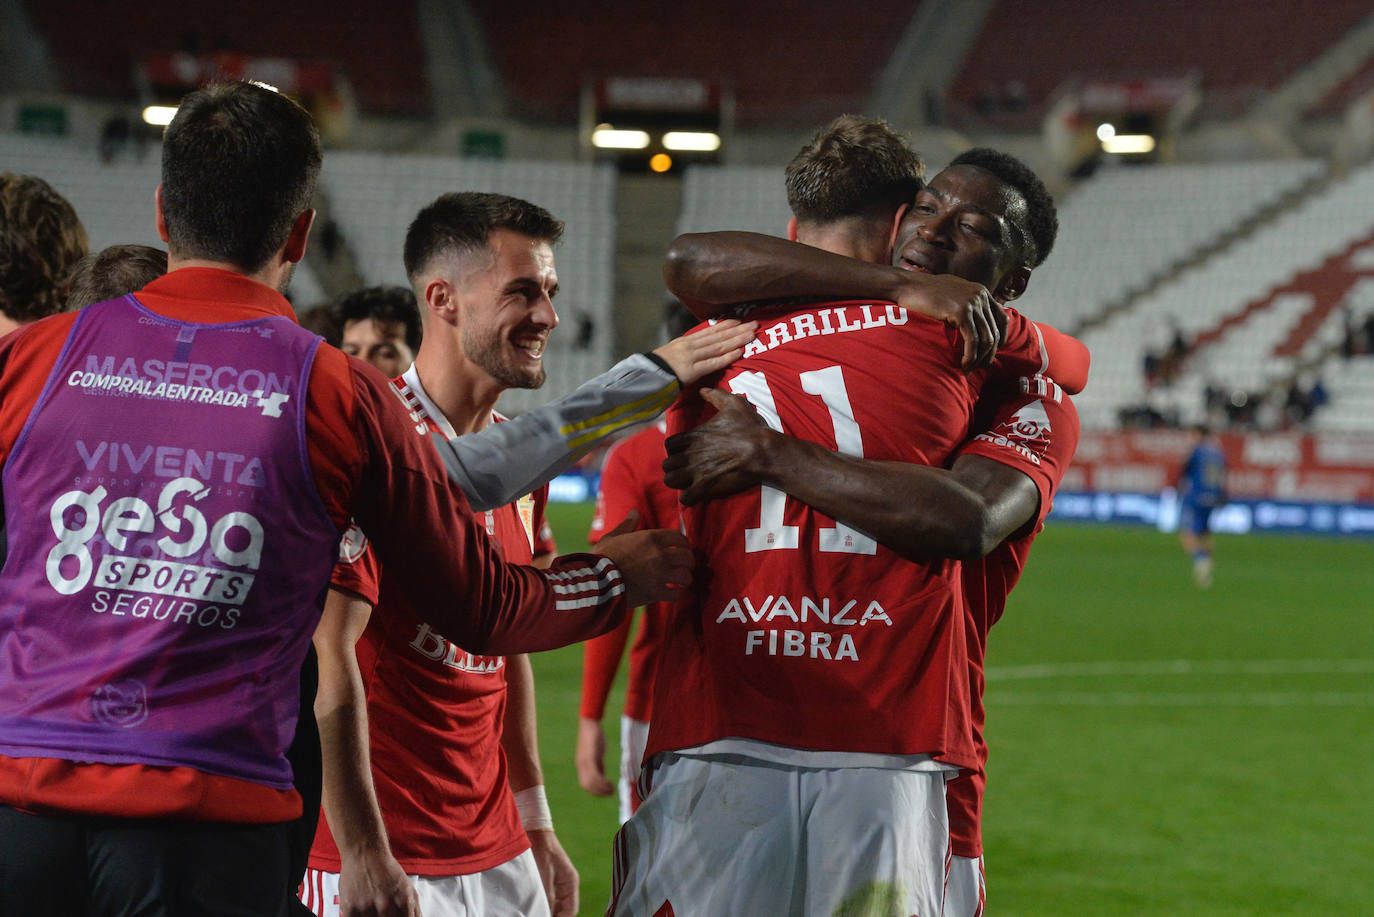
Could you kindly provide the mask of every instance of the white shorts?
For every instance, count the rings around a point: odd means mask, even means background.
[[[805,917],[835,914],[940,915],[948,863],[948,827],[943,774],[874,768],[805,768],[775,764],[733,755],[690,757],[667,754],[655,758],[644,803],[615,837],[612,899],[607,915],[698,917],[745,915],[756,917]]]
[[[444,877],[408,876],[417,891],[421,913],[427,917],[482,917],[491,916],[550,917],[548,903],[532,852],[528,850],[502,864],[474,874]],[[308,869],[299,897],[317,917],[340,917],[340,908],[338,898],[339,874]]]
[[[618,785],[619,795],[619,820],[622,825],[630,818],[638,804],[638,795],[635,785],[638,780],[647,740],[649,723],[622,715],[620,721],[621,754]]]
[[[983,857],[969,858],[953,855],[945,895],[944,917],[983,917],[985,911],[986,883]]]

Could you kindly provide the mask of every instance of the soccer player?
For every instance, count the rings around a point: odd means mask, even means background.
[[[954,561],[915,561],[877,543],[870,534],[831,520],[766,485],[684,510],[685,531],[712,573],[686,600],[659,665],[643,783],[650,792],[617,837],[613,914],[692,912],[768,914],[854,912],[938,913],[942,905],[949,837],[944,792],[946,774],[978,765],[970,727],[963,601]],[[976,398],[989,376],[960,371],[961,349],[941,324],[891,305],[861,300],[758,309],[759,334],[717,386],[745,396],[772,426],[856,457],[943,466],[967,435]],[[892,133],[843,122],[824,131],[789,165],[787,179],[800,242],[818,242],[833,252],[886,260],[900,208],[915,195],[907,177],[914,154]],[[984,288],[1004,292],[1025,285],[1011,199],[975,216],[983,243],[970,264]],[[1045,365],[1038,339],[1023,327],[998,357],[1002,373],[1022,375]],[[685,403],[670,411],[669,430],[691,428],[704,406]]]
[[[768,430],[742,399],[717,392],[707,394],[720,413],[705,424],[670,441],[668,483],[685,489],[682,500],[691,504],[763,482],[877,538],[879,542],[910,557],[950,556],[964,558],[962,582],[968,613],[966,624],[979,769],[947,784],[952,862],[943,913],[965,917],[981,914],[985,894],[981,837],[981,806],[987,748],[983,736],[983,664],[988,630],[1000,617],[1077,445],[1079,424],[1072,402],[1053,381],[1036,375],[999,390],[985,391],[972,427],[977,433],[959,449],[949,470],[862,460]],[[983,240],[959,228],[968,211],[996,211],[998,201],[1010,198],[1009,219],[1021,267],[1034,268],[1047,256],[1056,235],[1053,204],[1040,181],[1016,159],[987,149],[961,155],[919,194],[899,233],[893,261],[966,271],[969,278],[989,281],[998,299],[1007,294],[994,277],[969,271]],[[892,279],[890,270],[841,260],[799,246],[774,246],[770,259],[761,259],[757,248],[740,265],[739,275],[763,284],[782,277],[799,292],[808,288],[877,286]],[[732,292],[743,301],[757,295],[757,288],[741,283]],[[679,263],[679,282],[690,282],[692,272]]]
[[[605,733],[602,724],[606,702],[628,639],[632,622],[628,618],[621,626],[584,644],[582,693],[575,758],[579,782],[584,789],[596,795],[619,794],[619,822],[624,823],[640,803],[636,784],[648,732],[652,700],[654,673],[674,604],[658,603],[644,608],[631,650],[625,705],[620,721],[621,750],[618,783],[613,788],[605,774]],[[662,465],[665,458],[666,421],[661,419],[612,446],[603,463],[589,541],[594,544],[634,511],[642,524],[652,527],[678,526],[678,494],[664,484]]]
[[[18,327],[62,310],[66,294],[66,281],[74,265],[87,254],[88,242],[85,230],[70,203],[42,179],[32,176],[6,172],[0,175],[0,336]]]
[[[1194,445],[1174,483],[1180,495],[1180,538],[1184,549],[1191,559],[1194,583],[1200,588],[1210,588],[1213,580],[1213,540],[1211,532],[1211,518],[1214,510],[1226,502],[1226,460],[1217,438],[1206,424],[1194,427]]]
[[[562,557],[546,572],[505,562],[383,377],[299,328],[280,290],[304,253],[314,213],[308,206],[320,164],[319,137],[303,109],[260,85],[233,83],[190,94],[167,129],[154,214],[169,249],[169,273],[136,294],[33,322],[0,343],[0,500],[8,538],[0,585],[0,902],[7,915],[123,914],[133,906],[181,914],[279,914],[289,899],[291,826],[303,807],[284,753],[297,720],[301,670],[342,533],[356,516],[410,601],[435,607],[434,630],[484,654],[535,651],[593,636],[617,624],[627,606],[669,596],[690,562],[676,533],[635,533],[600,543],[601,557]]]
[[[348,293],[329,307],[334,327],[340,329],[341,340],[340,349],[373,365],[389,378],[394,378],[412,364],[421,342],[422,327],[413,292],[405,287],[393,286],[373,286]]]
[[[477,656],[440,637],[430,624],[437,609],[407,603],[386,565],[379,573],[358,533],[344,552],[315,642],[320,655],[321,685],[316,707],[325,751],[325,816],[316,839],[302,898],[321,916],[421,908],[427,913],[576,914],[578,875],[556,838],[544,796],[535,733],[533,678],[528,657]],[[506,388],[538,388],[544,381],[543,349],[558,320],[552,304],[558,285],[552,250],[564,226],[540,207],[502,194],[462,193],[442,196],[418,213],[404,243],[407,273],[424,308],[425,335],[415,362],[395,381],[415,423],[450,440],[479,433],[497,421],[494,405]],[[508,560],[528,564],[536,558],[547,493],[544,489],[484,513],[485,524]],[[748,335],[725,328],[720,336],[735,355],[734,338]]]

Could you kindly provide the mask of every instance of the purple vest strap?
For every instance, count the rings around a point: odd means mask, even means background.
[[[131,296],[90,306],[77,318],[53,371],[3,469],[3,506],[7,521],[8,555],[0,574],[0,755],[179,766],[288,789],[293,777],[284,755],[297,721],[300,669],[319,614],[339,536],[316,491],[305,440],[305,390],[319,339],[283,316],[220,325],[180,322],[155,315]]]

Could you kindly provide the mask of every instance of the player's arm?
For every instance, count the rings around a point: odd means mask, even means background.
[[[352,512],[412,606],[434,609],[431,622],[439,633],[471,652],[498,656],[549,649],[590,638],[615,626],[632,606],[674,598],[678,589],[690,583],[693,558],[682,533],[665,530],[614,533],[601,541],[595,553],[558,557],[547,572],[506,562],[473,513],[462,492],[448,478],[426,436],[417,431],[398,395],[375,370],[351,359],[357,381],[351,431],[360,447],[356,481],[348,485]]]
[[[330,589],[314,639],[319,662],[319,682],[315,704],[320,735],[323,769],[323,808],[341,856],[339,902],[341,915],[374,914],[401,917],[419,917],[417,896],[406,875],[391,854],[371,775],[365,694],[354,648],[368,621],[373,606],[365,599],[338,589]]]
[[[726,306],[740,302],[800,298],[873,298],[891,302],[955,327],[964,339],[963,367],[969,370],[989,363],[1000,344],[1002,319],[998,305],[982,285],[949,275],[932,275],[855,260],[803,244],[763,234],[729,231],[683,235],[674,240],[666,254],[663,275],[666,285],[696,317],[705,318],[720,314]]]
[[[967,560],[980,558],[1035,517],[1041,495],[1028,475],[981,456],[960,457],[951,471],[906,463],[855,458],[769,429],[742,397],[707,389],[702,394],[720,412],[700,427],[668,438],[665,482],[683,491],[681,499],[686,505],[763,484],[780,489],[824,514],[861,530],[888,548],[910,558],[952,557]]]
[[[736,360],[756,329],[755,323],[730,320],[676,339],[647,354],[632,355],[560,399],[512,419],[450,441],[438,433],[432,439],[451,476],[478,511],[502,506],[548,483],[608,437],[660,414],[675,398],[683,385],[690,385]]]
[[[508,762],[508,777],[552,913],[556,917],[571,917],[578,913],[578,874],[555,834],[544,790],[544,780],[538,754],[534,677],[528,655],[517,655],[506,658],[507,702],[501,742]]]

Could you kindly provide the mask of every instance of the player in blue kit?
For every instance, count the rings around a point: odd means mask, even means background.
[[[1203,424],[1195,428],[1196,439],[1194,446],[1180,472],[1176,483],[1180,496],[1180,536],[1184,549],[1192,559],[1194,581],[1199,588],[1209,588],[1212,583],[1212,566],[1213,544],[1211,533],[1211,517],[1214,510],[1226,502],[1226,460],[1217,437]]]

